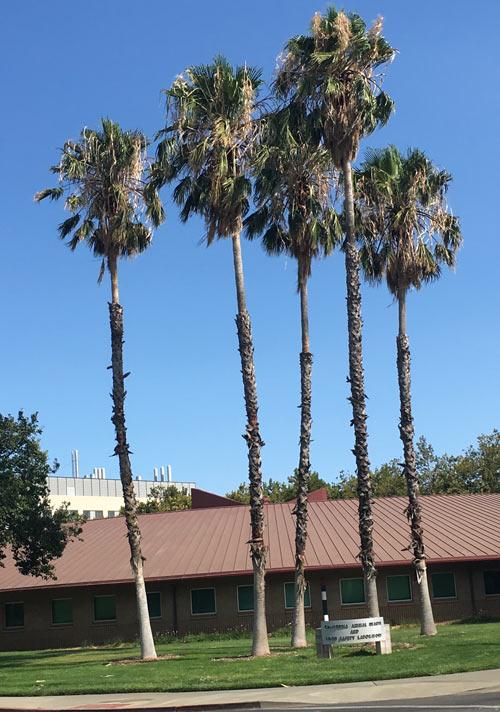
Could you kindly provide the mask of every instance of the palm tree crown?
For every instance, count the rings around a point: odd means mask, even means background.
[[[264,128],[255,153],[253,168],[255,179],[254,201],[257,208],[245,221],[246,234],[251,238],[261,234],[264,248],[268,254],[288,253],[298,261],[298,286],[310,277],[312,259],[330,254],[340,234],[340,225],[337,214],[329,205],[329,197],[333,182],[330,154],[315,142],[309,131],[303,116],[296,116],[299,107],[287,107],[266,117]]]
[[[217,57],[212,64],[191,67],[186,70],[186,77],[180,75],[166,92],[168,126],[158,134],[162,139],[158,145],[157,158],[153,173],[153,183],[156,187],[179,178],[173,194],[175,202],[182,207],[181,218],[185,222],[193,212],[201,214],[206,222],[206,238],[209,245],[215,237],[228,237],[241,230],[242,218],[248,210],[251,184],[247,174],[256,126],[252,119],[256,101],[256,94],[261,83],[260,70],[245,66],[233,68],[223,57]]]
[[[164,213],[156,188],[146,185],[144,175],[147,165],[146,150],[148,141],[143,134],[137,131],[123,131],[119,125],[107,119],[101,121],[101,131],[84,128],[79,141],[67,141],[64,145],[59,164],[52,167],[51,171],[59,176],[60,186],[46,189],[34,195],[37,202],[49,197],[53,200],[66,196],[65,208],[73,214],[59,225],[59,233],[62,240],[70,237],[68,245],[74,251],[80,242],[85,241],[96,255],[105,258],[113,254],[117,257],[131,257],[145,250],[151,242],[152,232],[150,225],[157,226],[164,220]],[[105,264],[104,260],[100,277],[104,275]]]
[[[292,96],[307,105],[312,119],[321,129],[324,141],[337,167],[341,167],[343,160],[353,161],[356,156],[360,139],[387,122],[393,108],[392,100],[380,88],[382,76],[376,70],[393,58],[394,50],[381,35],[382,19],[378,19],[368,31],[364,21],[359,15],[352,13],[347,14],[330,6],[323,16],[316,12],[311,24],[311,34],[296,36],[287,43],[275,84],[278,96]]]
[[[394,145],[381,150],[370,151],[360,169],[355,174],[355,184],[358,201],[359,230],[363,237],[361,255],[364,272],[370,280],[379,281],[385,276],[389,290],[396,296],[412,287],[418,289],[426,282],[436,279],[440,276],[442,265],[454,266],[456,253],[462,241],[462,237],[458,219],[448,210],[445,198],[451,175],[443,170],[439,170],[419,149],[410,149],[404,156]]]

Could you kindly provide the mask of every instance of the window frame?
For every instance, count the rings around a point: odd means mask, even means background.
[[[116,600],[116,594],[97,594],[92,597],[92,621],[94,624],[109,623],[116,623],[118,620]],[[99,598],[103,598],[105,597],[113,597],[115,600],[115,618],[107,619],[95,619],[95,599]]]
[[[239,588],[252,588],[252,593],[254,588],[253,584],[240,584],[236,586],[237,609],[238,613],[245,614],[253,614],[255,610],[254,601],[253,602],[253,607],[250,609],[246,609],[244,610],[240,609],[239,592]]]
[[[152,595],[154,594],[159,596],[160,611],[160,615],[151,616],[149,613],[149,605],[148,607],[148,611],[149,619],[152,620],[158,620],[162,618],[163,616],[163,611],[162,600],[161,591],[157,590],[153,591],[148,591],[147,590],[146,595]]]
[[[457,590],[455,572],[453,571],[438,571],[436,572],[431,572],[431,581],[432,595],[432,599],[438,601],[444,601],[457,600],[458,596],[457,595]],[[438,575],[447,574],[452,576],[453,578],[454,591],[455,591],[454,595],[450,596],[436,596],[434,592],[434,583],[433,578],[436,574]]]
[[[25,604],[24,600],[20,600],[16,601],[5,601],[3,605],[3,629],[7,631],[14,630],[21,630],[25,628]],[[21,625],[11,626],[7,625],[7,620],[6,609],[7,605],[23,605],[23,624]]]
[[[192,616],[210,616],[217,615],[217,599],[216,590],[215,586],[203,586],[205,587],[190,588],[190,607]],[[214,594],[214,612],[203,612],[197,613],[193,612],[193,604],[192,591],[200,591],[204,590],[213,590]]]
[[[294,585],[295,581],[284,581],[283,584],[284,608],[289,611],[294,610],[295,606],[287,606],[286,595],[286,585]],[[309,605],[305,605],[305,592],[304,595],[304,610],[308,610],[312,608],[311,594],[310,591],[309,583],[310,582],[306,581],[306,590],[309,590]]]
[[[341,606],[347,606],[345,607],[354,606],[362,606],[366,605],[366,592],[364,584],[364,579],[361,575],[356,577],[344,577],[339,579],[339,590]],[[363,584],[363,590],[364,600],[361,602],[357,602],[351,603],[343,601],[342,592],[342,581],[351,581],[353,580],[361,580]]]
[[[74,617],[73,604],[72,607],[72,619],[70,622],[66,622],[58,623],[54,621],[54,617],[53,612],[54,614],[53,606],[54,602],[59,601],[69,601],[73,602],[73,597],[64,597],[62,598],[54,598],[50,600],[51,614],[51,625],[59,627],[62,626],[69,626],[74,624]]]
[[[500,577],[500,571],[497,569],[486,569],[482,571],[483,575],[483,585],[484,593],[485,597],[491,598],[500,597],[500,591],[497,593],[487,593],[486,590],[486,585],[485,574],[488,573],[495,573],[499,575]]]
[[[392,575],[386,575],[386,594],[387,602],[392,604],[405,603],[409,603],[413,602],[413,593],[412,580],[410,574],[394,574]],[[395,578],[397,577],[404,577],[408,579],[409,585],[410,598],[406,599],[389,599],[389,584],[388,582],[390,578]]]

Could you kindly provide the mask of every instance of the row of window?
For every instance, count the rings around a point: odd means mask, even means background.
[[[94,623],[116,621],[116,595],[99,595],[93,597],[92,608],[93,619]],[[73,598],[62,598],[51,600],[51,621],[53,625],[67,625],[73,623]],[[19,628],[24,626],[24,602],[12,602],[4,604],[4,619],[6,628]],[[149,592],[147,596],[150,619],[161,618],[161,592]]]
[[[410,575],[403,575],[386,576],[387,598],[389,603],[411,602],[413,598]],[[363,577],[340,579],[340,597],[342,605],[361,605],[366,603],[364,583]],[[191,611],[193,615],[216,614],[216,599],[215,588],[191,589]],[[431,587],[433,599],[456,599],[456,590],[455,577],[453,572],[431,573]],[[254,607],[252,585],[239,585],[237,589],[238,612],[252,612]],[[485,595],[500,595],[500,571],[484,571]],[[286,609],[294,609],[294,582],[286,582],[284,586],[284,600]],[[304,604],[307,609],[311,607],[310,591],[308,585],[305,592]]]
[[[100,519],[104,518],[104,510],[83,510],[83,516],[87,519]],[[107,518],[113,518],[119,516],[120,512],[116,510],[107,510]],[[76,517],[79,514],[78,510],[69,510],[69,514]]]
[[[215,588],[190,589],[191,615],[208,615],[217,613]],[[386,576],[387,600],[392,603],[413,601],[410,575],[403,575]],[[360,605],[366,602],[363,577],[340,579],[340,597],[342,605]],[[452,572],[431,573],[431,590],[434,599],[456,599],[455,577]],[[116,620],[116,595],[99,595],[93,597],[93,622],[111,622]],[[73,624],[73,601],[70,597],[51,600],[52,625]],[[5,628],[16,628],[24,626],[24,602],[11,602],[5,604],[4,613]],[[238,612],[252,612],[254,608],[254,596],[253,585],[237,585],[237,602]],[[483,571],[485,595],[500,595],[500,571]],[[150,618],[161,618],[161,592],[149,592],[147,595]],[[294,609],[294,582],[285,582],[283,588],[285,609]],[[304,604],[307,609],[311,607],[310,589],[307,585],[304,598]]]

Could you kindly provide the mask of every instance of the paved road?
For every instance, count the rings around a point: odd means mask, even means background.
[[[329,705],[296,705],[282,706],[278,704],[264,705],[258,708],[263,712],[334,712],[340,710],[347,712],[355,710],[361,712],[367,711],[380,712],[419,712],[423,710],[427,712],[466,712],[483,711],[500,712],[500,692],[476,692],[467,694],[453,695],[448,695],[440,697],[426,697],[403,702],[399,700],[341,705],[337,704]],[[248,712],[248,708],[232,709],[232,712]]]
[[[416,712],[423,710],[427,712],[472,712],[476,710],[482,711],[500,712],[500,692],[476,692],[457,695],[449,695],[438,697],[427,697],[409,700],[403,702],[399,700],[340,705],[339,704],[327,705],[282,706],[274,705],[267,707],[262,705],[261,710],[272,712],[284,712],[288,710],[295,712],[334,712],[339,709],[348,712],[355,709],[360,712],[373,710],[375,712]]]

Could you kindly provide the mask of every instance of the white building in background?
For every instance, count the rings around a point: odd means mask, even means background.
[[[79,477],[78,451],[72,451],[72,464],[73,476],[48,476],[48,483],[51,505],[56,509],[64,503],[68,503],[68,509],[73,512],[84,515],[89,519],[112,517],[118,516],[123,503],[122,487],[120,479],[106,479],[105,468],[94,468],[92,474],[88,476]],[[172,481],[171,467],[167,466],[165,473],[165,467],[154,468],[152,480],[144,480],[139,476],[135,476],[133,484],[138,501],[145,502],[153,488],[164,488],[172,486],[191,495],[191,489],[195,487],[195,482],[176,482]]]

